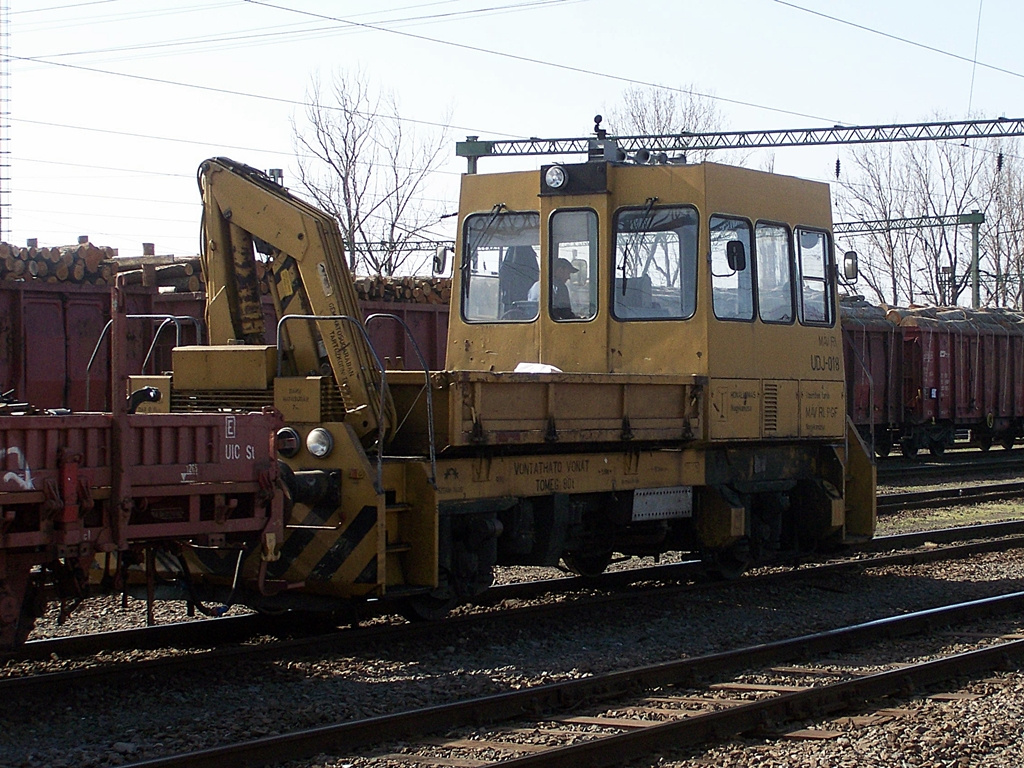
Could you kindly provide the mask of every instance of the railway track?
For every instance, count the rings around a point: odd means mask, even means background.
[[[222,768],[226,765],[263,765],[325,753],[350,756],[357,752],[374,761],[390,759],[407,763],[486,764],[498,762],[510,766],[592,766],[616,764],[666,749],[710,743],[796,719],[821,718],[839,711],[860,711],[885,698],[986,674],[994,670],[1019,667],[1024,659],[1024,640],[977,641],[974,649],[923,662],[890,661],[885,671],[868,673],[858,664],[837,665],[833,655],[852,648],[860,652],[882,639],[906,638],[935,629],[1022,611],[1024,593],[1019,593],[938,608],[732,651],[603,674],[389,715],[282,734],[133,764],[130,768]],[[895,713],[884,704],[872,712],[876,717]],[[917,650],[908,649],[905,658],[913,659]],[[778,668],[796,662],[803,666]]]
[[[917,509],[944,506],[955,504],[975,504],[990,501],[999,501],[1024,497],[1024,482],[1008,482],[1004,483],[982,483],[951,488],[942,488],[919,491],[891,493],[878,495],[878,514],[886,514],[907,509]]]
[[[275,617],[248,614],[227,617],[33,641],[11,654],[0,654],[0,658],[43,659],[54,657],[65,658],[108,652],[176,647],[212,647],[241,642],[259,635],[277,636],[318,635],[334,628],[307,624],[290,615]],[[681,563],[610,572],[588,579],[576,577],[495,586],[477,601],[482,604],[493,604],[506,600],[529,599],[553,592],[578,590],[582,585],[602,589],[612,589],[643,581],[674,581],[699,578],[704,572],[699,561]],[[1024,481],[884,494],[878,497],[878,513],[883,515],[903,510],[955,504],[968,504],[1024,497]],[[883,537],[860,547],[860,551],[881,551],[877,548],[906,548],[914,538],[914,533],[898,537]],[[959,528],[940,532],[925,532],[917,537],[941,543],[957,540]],[[366,620],[386,613],[387,608],[372,605],[351,617],[353,621]],[[995,535],[1008,535],[1017,528],[1011,523],[993,529]],[[1024,533],[1024,522],[1019,529]]]
[[[168,676],[199,671],[227,663],[252,662],[296,654],[355,652],[378,643],[394,644],[429,637],[439,631],[436,623],[402,623],[392,621],[372,626],[347,628],[324,633],[262,643],[230,645],[142,660],[120,661],[84,656],[77,666],[58,672],[17,674],[8,669],[8,676],[0,679],[0,695],[46,696],[82,686],[114,686],[126,683],[137,675]],[[568,578],[504,585],[493,588],[487,595],[489,605],[520,601],[548,594],[566,595],[567,600],[495,610],[480,609],[447,619],[441,624],[447,631],[464,634],[484,622],[527,623],[562,614],[568,610],[585,610],[626,600],[663,599],[680,592],[720,587],[729,582],[697,581],[703,569],[697,561],[607,573],[598,578]],[[852,557],[789,569],[764,570],[743,577],[744,582],[780,582],[795,578],[815,578],[838,572],[929,562],[1024,547],[1024,520],[876,538]],[[186,647],[199,648],[209,645],[205,625],[211,625],[215,634],[226,637],[231,634],[215,627],[228,618],[160,627],[159,635],[187,640]],[[29,642],[21,659],[71,658],[68,649],[83,650],[87,640],[86,636]],[[145,630],[132,630],[90,637],[123,648],[133,640],[145,636]],[[245,615],[231,624],[255,626]]]
[[[892,457],[878,461],[877,470],[879,480],[883,481],[908,475],[917,476],[964,474],[993,471],[1019,472],[1024,470],[1024,448],[1016,448],[1010,451],[1002,450],[985,453],[971,449],[967,449],[948,452],[940,457],[923,457],[911,459],[900,457]]]

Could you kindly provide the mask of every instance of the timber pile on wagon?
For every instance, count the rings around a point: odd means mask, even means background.
[[[172,256],[144,256],[121,260],[120,273],[125,284],[159,288],[176,292],[196,293],[204,289],[198,256],[185,258],[176,258]]]
[[[75,245],[48,248],[33,246],[19,247],[0,242],[0,278],[6,281],[37,280],[50,283],[113,285],[115,276],[122,275],[123,284],[159,288],[162,292],[197,293],[205,290],[199,256],[179,258],[168,255],[147,255],[139,257],[118,257],[116,249],[98,246],[86,241]],[[358,276],[353,279],[358,298],[363,301],[448,306],[451,296],[451,278],[414,276]],[[268,263],[257,261],[257,273],[262,295],[269,295],[272,276]]]
[[[444,278],[413,276],[365,276],[353,278],[358,298],[362,301],[416,303],[446,305],[450,303],[451,291],[451,278]]]
[[[36,280],[49,283],[60,283],[101,285],[112,285],[118,269],[115,249],[97,246],[87,241],[68,246],[40,247],[32,245],[20,247],[0,242],[0,276],[5,281]]]

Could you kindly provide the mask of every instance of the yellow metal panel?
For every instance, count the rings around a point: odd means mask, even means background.
[[[438,459],[437,494],[438,501],[461,500],[507,496],[527,497],[558,492],[581,493],[631,490],[652,487],[698,486],[705,484],[705,465],[703,452],[694,449],[659,451],[628,451],[601,453],[567,454],[552,456],[491,456],[484,458]]]
[[[161,399],[155,403],[148,402],[140,404],[136,409],[136,413],[169,413],[171,406],[171,375],[156,375],[154,376],[129,376],[128,383],[128,395],[135,391],[144,387],[154,387],[161,391]]]
[[[845,524],[845,501],[841,498],[833,498],[831,501],[831,524],[834,529],[842,526]]]
[[[709,415],[710,436],[712,440],[727,439],[758,439],[761,435],[761,385],[759,381],[748,379],[716,379],[711,384]]]
[[[708,214],[719,213],[743,216],[752,219],[797,223],[822,228],[831,228],[830,189],[828,183],[809,181],[804,179],[714,163],[705,163],[696,167],[704,169]]]
[[[286,423],[315,423],[321,420],[322,407],[321,400],[321,376],[311,377],[284,377],[276,379],[274,383],[274,400],[275,406],[283,415]]]
[[[404,497],[399,497],[398,502],[405,502],[405,508],[397,514],[397,533],[400,540],[410,545],[410,550],[399,555],[402,566],[402,583],[406,585],[436,587],[438,579],[438,539],[439,535],[437,507],[437,493],[428,480],[429,465],[414,463],[405,463]],[[396,583],[388,573],[388,584]]]
[[[173,383],[176,390],[243,390],[268,389],[276,373],[276,350],[275,346],[253,345],[226,345],[222,346],[186,346],[174,348],[172,352]]]
[[[746,534],[746,512],[744,507],[730,507],[730,532],[733,537],[740,537]]]
[[[763,403],[762,436],[766,438],[796,437],[799,433],[799,382],[791,380],[767,380],[762,383]]]
[[[801,421],[800,435],[804,437],[842,437],[845,433],[845,387],[843,382],[835,381],[804,381],[800,383]]]
[[[732,505],[713,489],[704,488],[699,495],[700,503],[694,519],[700,540],[706,547],[723,548],[746,534],[746,513],[744,507]]]
[[[386,521],[383,495],[375,490],[376,467],[371,466],[354,431],[346,423],[330,423],[297,425],[302,439],[314,427],[326,428],[334,438],[334,451],[323,460],[313,459],[304,451],[287,463],[295,470],[321,469],[341,471],[341,497],[339,506],[318,505],[312,508],[296,504],[286,527],[281,559],[288,570],[278,576],[291,583],[300,583],[311,593],[343,597],[383,593],[386,576]]]
[[[447,395],[450,401],[449,445],[469,445],[477,443],[502,444],[636,440],[679,440],[699,436],[704,380],[695,376],[559,373],[532,374],[469,372],[449,372]]]
[[[877,468],[872,453],[861,437],[858,431],[847,415],[847,439],[845,455],[846,473],[845,491],[846,511],[846,536],[856,538],[869,538],[874,535],[877,519],[877,499],[876,490]]]

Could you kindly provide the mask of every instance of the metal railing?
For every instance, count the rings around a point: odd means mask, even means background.
[[[196,329],[197,342],[201,337],[202,331],[202,324],[199,319],[189,316],[179,316],[167,314],[128,314],[126,319],[145,319],[162,321],[155,334],[142,366],[142,370],[144,373],[154,351],[161,332],[170,324],[174,324],[176,331],[175,346],[181,346],[181,328],[183,322],[193,324]],[[107,321],[97,341],[86,368],[85,410],[89,410],[91,403],[91,371],[103,343],[114,321],[112,319]]]

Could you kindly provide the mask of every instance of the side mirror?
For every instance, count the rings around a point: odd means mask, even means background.
[[[732,240],[727,243],[726,250],[727,262],[730,269],[736,272],[740,272],[746,270],[746,260],[745,247],[743,242],[738,240]]]
[[[446,269],[448,248],[445,246],[437,246],[433,259],[433,273],[436,275],[443,273]]]
[[[843,268],[844,276],[847,281],[855,281],[858,276],[858,254],[854,251],[848,251],[844,253]]]

